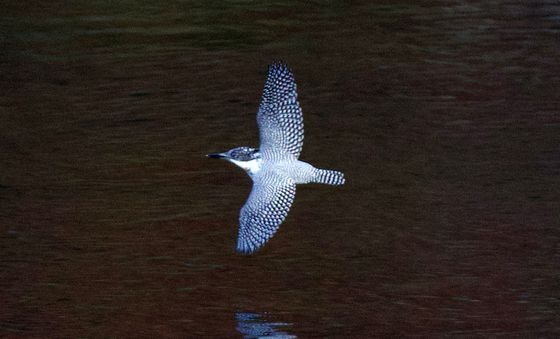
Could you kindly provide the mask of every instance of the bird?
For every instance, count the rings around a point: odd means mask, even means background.
[[[236,251],[242,254],[251,254],[263,247],[276,232],[287,216],[294,200],[297,184],[318,183],[332,185],[343,185],[345,181],[344,174],[339,171],[316,168],[310,164],[299,159],[303,144],[304,130],[302,110],[297,99],[297,89],[293,73],[284,62],[273,62],[269,66],[262,96],[257,115],[257,124],[259,129],[260,143],[259,149],[246,146],[233,148],[225,152],[207,154],[207,157],[227,160],[245,170],[253,182],[252,189],[246,202],[240,212]]]

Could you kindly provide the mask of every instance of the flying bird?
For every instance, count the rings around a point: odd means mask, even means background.
[[[298,159],[302,150],[304,135],[302,110],[297,100],[296,84],[292,72],[284,63],[273,63],[269,67],[262,97],[257,116],[260,138],[260,147],[257,149],[249,147],[236,147],[226,152],[208,154],[207,157],[224,159],[244,169],[254,182],[250,195],[240,212],[237,245],[237,251],[246,254],[253,253],[262,247],[276,232],[280,225],[285,219],[293,202],[296,191],[296,184],[317,183],[332,185],[342,185],[345,181],[343,172],[316,168],[311,165]]]

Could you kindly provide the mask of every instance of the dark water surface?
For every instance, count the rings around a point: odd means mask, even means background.
[[[287,2],[229,1],[215,6],[202,1],[75,1],[31,2],[9,0],[3,4],[0,22],[0,337],[242,337],[275,336],[279,338],[407,336],[449,337],[554,337],[560,335],[560,3],[556,1],[513,1],[353,2]],[[345,171],[348,183],[342,187],[300,185],[293,209],[275,237],[254,257],[234,254],[238,215],[251,187],[250,178],[229,163],[206,160],[205,153],[258,143],[255,116],[268,63],[278,58],[287,61],[295,73],[306,124],[306,143],[301,158],[317,166]]]

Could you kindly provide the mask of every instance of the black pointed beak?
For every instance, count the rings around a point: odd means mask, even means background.
[[[226,158],[227,156],[223,153],[209,153],[211,154],[207,154],[207,157],[211,158],[215,158],[219,159],[222,158]]]

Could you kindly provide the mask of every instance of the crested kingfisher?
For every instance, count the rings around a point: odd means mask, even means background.
[[[345,181],[343,172],[316,168],[311,165],[298,159],[302,149],[304,136],[302,111],[297,100],[296,84],[292,72],[284,63],[273,63],[269,67],[262,97],[257,116],[260,138],[260,147],[257,149],[249,147],[238,147],[222,153],[210,153],[207,157],[224,159],[244,169],[254,182],[250,195],[240,212],[237,245],[237,251],[246,254],[253,253],[263,246],[275,233],[286,217],[295,197],[296,184],[317,183],[332,185],[342,185]]]

